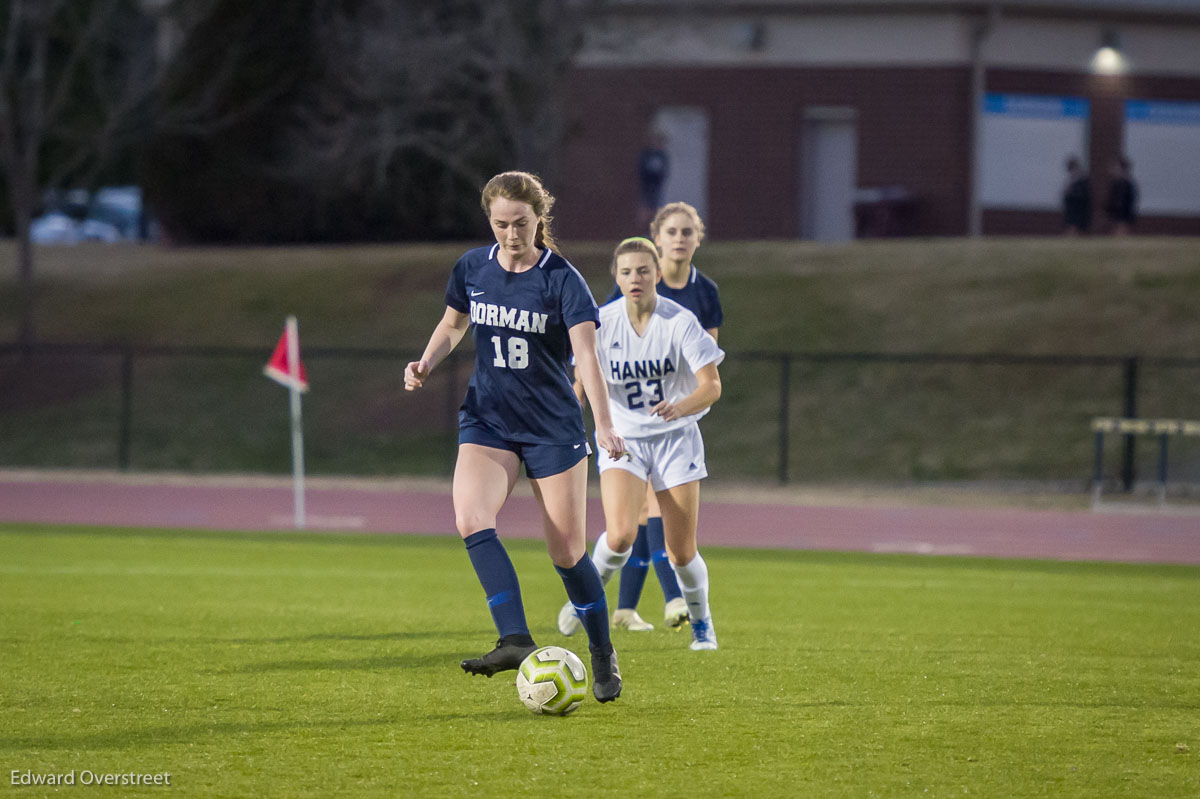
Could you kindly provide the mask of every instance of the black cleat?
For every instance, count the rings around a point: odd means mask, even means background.
[[[476,659],[469,659],[461,661],[461,668],[469,674],[490,677],[496,673],[508,670],[516,670],[527,656],[538,648],[529,634],[515,634],[500,638],[495,649]]]
[[[603,703],[613,701],[620,696],[623,684],[619,669],[616,651],[610,643],[605,649],[591,648],[591,660],[593,675],[593,693],[598,702]]]

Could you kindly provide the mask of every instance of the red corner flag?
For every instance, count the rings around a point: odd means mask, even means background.
[[[265,375],[286,387],[304,392],[308,390],[305,367],[300,359],[299,351],[298,328],[295,317],[288,317],[284,332],[281,336],[267,365],[263,370]]]

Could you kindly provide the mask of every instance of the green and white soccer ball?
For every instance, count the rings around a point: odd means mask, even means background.
[[[556,646],[546,646],[536,650],[526,657],[520,665],[516,679],[517,692],[522,702],[534,713],[561,716],[576,710],[586,697],[588,684],[587,671],[581,659],[569,650]]]

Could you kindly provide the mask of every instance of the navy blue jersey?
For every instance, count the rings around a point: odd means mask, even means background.
[[[504,441],[537,444],[573,444],[586,442],[581,407],[572,388],[569,366],[571,355],[569,328],[584,321],[598,325],[598,308],[586,283],[574,266],[548,248],[535,267],[519,273],[506,271],[496,260],[498,245],[469,250],[457,262],[447,283],[445,305],[470,316],[476,350],[475,366],[459,416],[460,426],[478,425]]]
[[[723,324],[723,313],[720,302],[717,284],[692,265],[690,275],[686,285],[682,288],[676,289],[669,286],[660,279],[656,287],[658,295],[668,298],[682,305],[696,315],[705,331],[718,328]],[[604,304],[622,296],[620,288],[615,286]]]

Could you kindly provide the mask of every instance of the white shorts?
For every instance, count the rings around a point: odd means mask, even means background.
[[[697,423],[693,421],[690,425],[654,436],[625,440],[627,455],[615,462],[602,447],[597,446],[597,465],[600,473],[612,468],[625,470],[650,483],[654,491],[661,491],[708,477],[705,461],[704,443]]]

